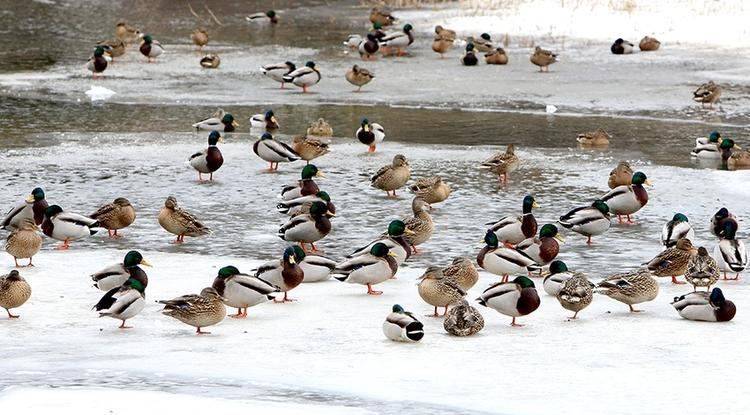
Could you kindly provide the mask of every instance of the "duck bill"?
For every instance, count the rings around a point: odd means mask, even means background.
[[[236,127],[235,128],[240,126],[240,124],[235,120],[233,121],[232,122],[232,126]]]
[[[553,237],[556,239],[560,242],[563,243],[565,242],[565,238],[561,234],[557,234]]]
[[[278,124],[277,120],[275,116],[272,116],[271,119],[272,123],[277,124]]]
[[[218,142],[223,143],[225,142],[224,138],[220,136],[218,140]]]
[[[369,132],[370,130],[370,129],[369,125],[365,124],[363,127],[363,129],[365,132]]]
[[[739,150],[743,149],[738,145],[736,144],[732,147],[735,149]]]
[[[395,253],[391,252],[387,252],[389,253],[387,255],[391,257],[395,258],[397,257]]]
[[[34,195],[31,194],[26,197],[25,201],[29,203],[33,203],[35,200]]]
[[[651,183],[650,179],[646,179],[644,183],[645,185],[649,186],[653,186],[652,181]]]
[[[335,213],[334,213],[329,210],[326,213],[326,215],[330,217],[334,217],[336,216]]]
[[[326,177],[324,173],[321,171],[319,169],[315,176],[320,178],[324,178]]]
[[[147,261],[146,259],[142,259],[139,264],[144,266],[151,267],[152,267],[152,264]]]
[[[290,256],[289,259],[289,263],[292,264],[296,264],[296,258],[295,260],[294,256]]]
[[[532,204],[532,207],[535,208],[540,208],[540,205],[536,203],[538,202],[534,201]]]

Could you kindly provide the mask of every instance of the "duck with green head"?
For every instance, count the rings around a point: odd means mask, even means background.
[[[680,238],[687,238],[691,240],[695,239],[695,233],[686,216],[681,213],[676,213],[671,220],[666,223],[663,227],[661,235],[661,244],[668,248],[675,246]]]
[[[522,215],[518,216],[512,215],[506,216],[494,222],[485,223],[496,235],[501,242],[509,246],[514,246],[529,238],[533,238],[536,234],[537,230],[537,221],[533,214],[532,209],[539,207],[534,197],[530,195],[526,195],[522,202]]]
[[[524,276],[519,276],[510,282],[502,282],[493,284],[483,292],[477,300],[479,304],[493,309],[505,315],[512,317],[511,326],[524,326],[516,323],[516,318],[530,314],[538,308],[540,304],[540,300],[534,284],[530,279]]]
[[[477,257],[477,262],[480,267],[493,274],[503,277],[502,282],[507,282],[510,274],[516,273],[537,271],[541,270],[541,266],[525,253],[513,248],[503,246],[499,246],[499,241],[495,233],[491,230],[487,230],[484,239],[485,247],[482,248]]]
[[[292,83],[297,86],[302,87],[304,94],[309,91],[306,89],[320,82],[321,78],[321,74],[313,61],[308,61],[304,66],[293,71],[287,74],[282,77],[283,81]]]
[[[202,174],[209,174],[209,181],[213,180],[212,176],[223,164],[224,160],[221,152],[218,147],[217,144],[224,141],[219,132],[217,131],[211,131],[208,137],[208,146],[205,150],[192,154],[188,160],[189,164],[197,171],[199,176],[198,181],[203,183]]]
[[[108,64],[107,59],[104,57],[105,49],[103,46],[97,46],[94,51],[93,55],[87,63],[87,69],[92,72],[93,77],[97,78],[102,75],[107,68]]]
[[[414,233],[407,228],[405,223],[400,220],[394,220],[389,223],[387,232],[375,240],[361,248],[356,250],[347,256],[347,258],[353,258],[368,254],[376,243],[382,243],[386,245],[393,254],[396,261],[399,266],[405,262],[411,255],[412,250],[406,239],[406,235]]]
[[[704,158],[719,158],[720,154],[717,150],[719,144],[722,137],[719,131],[712,131],[708,137],[699,137],[695,139],[695,146],[691,153],[691,157]]]
[[[407,23],[403,27],[401,31],[388,34],[379,40],[380,45],[386,48],[396,48],[396,56],[404,56],[406,53],[405,49],[409,47],[414,41],[413,29],[412,25]]]
[[[331,201],[330,195],[324,191],[320,191],[312,195],[306,196],[302,196],[298,198],[278,203],[276,207],[278,212],[291,216],[296,216],[302,213],[309,213],[310,208],[314,202],[321,202],[326,203],[329,211],[335,214],[336,210],[335,206]]]
[[[126,326],[126,321],[134,317],[142,311],[145,306],[145,289],[147,284],[141,278],[129,278],[122,286],[113,288],[106,293],[93,308],[99,313],[99,317],[110,317],[121,321],[120,329],[132,328],[132,326]]]
[[[299,155],[287,144],[277,140],[269,133],[265,132],[253,145],[253,150],[258,157],[265,161],[270,163],[269,171],[277,171],[280,162],[293,162],[300,159]]]
[[[321,191],[313,178],[323,178],[325,177],[324,173],[311,163],[303,167],[301,173],[301,179],[296,184],[284,186],[282,189],[281,194],[282,200],[289,201],[305,196],[315,195]]]
[[[100,225],[98,221],[85,216],[69,212],[64,212],[60,206],[56,205],[51,205],[45,211],[45,219],[41,226],[43,233],[49,237],[64,242],[55,249],[67,250],[71,241],[85,238],[95,234]]]
[[[601,200],[596,200],[590,206],[586,206],[575,208],[559,218],[558,223],[565,228],[573,231],[588,237],[587,244],[592,245],[592,236],[600,235],[606,232],[611,226],[609,206]]]
[[[648,195],[643,185],[651,186],[651,182],[643,172],[635,172],[632,178],[631,185],[625,185],[616,187],[603,196],[601,200],[607,204],[610,213],[617,215],[618,222],[622,223],[622,216],[626,216],[628,224],[634,224],[629,215],[636,213],[648,203]]]
[[[540,230],[538,238],[529,238],[516,245],[516,249],[525,253],[537,263],[541,265],[546,265],[556,258],[559,252],[559,242],[565,242],[564,238],[559,232],[557,227],[552,224],[545,224]]]
[[[546,293],[551,296],[556,297],[562,287],[563,283],[577,275],[584,275],[579,273],[570,271],[565,263],[559,260],[555,260],[549,264],[549,274],[543,278],[543,288]]]
[[[695,292],[686,294],[675,298],[671,304],[678,312],[681,317],[689,320],[711,322],[724,322],[731,321],[734,317],[736,313],[736,307],[734,303],[725,298],[720,288],[714,288],[710,293],[706,292]]]
[[[161,44],[150,35],[145,35],[139,49],[142,54],[143,55],[148,58],[148,62],[151,63],[155,62],[155,59],[162,54],[164,50]]]
[[[471,43],[474,45],[478,52],[485,53],[489,52],[495,48],[493,41],[490,34],[486,33],[482,33],[479,37],[471,37],[467,39],[467,43]]]
[[[191,126],[197,130],[202,130],[224,132],[234,132],[239,125],[232,114],[224,112],[223,110],[220,110],[211,117],[198,122]]]
[[[255,277],[267,282],[279,288],[284,294],[283,299],[274,301],[279,303],[297,301],[288,297],[288,292],[300,285],[304,279],[304,272],[298,263],[304,259],[297,256],[297,252],[292,246],[288,246],[284,251],[281,259],[267,262],[255,270]]]
[[[295,245],[293,248],[295,252],[295,257],[304,274],[303,283],[318,282],[330,279],[332,271],[336,268],[337,262],[325,256],[312,254],[306,254],[300,246]]]
[[[237,314],[229,316],[235,318],[247,318],[247,308],[263,303],[269,300],[275,300],[274,293],[278,293],[281,291],[279,287],[261,278],[242,273],[235,266],[225,266],[220,269],[212,285],[227,306],[237,308]]]
[[[25,219],[32,219],[36,225],[41,225],[44,220],[45,214],[48,204],[45,198],[45,194],[42,188],[37,187],[33,189],[31,193],[21,202],[11,209],[0,224],[0,228],[7,230],[17,229]]]
[[[251,15],[246,16],[245,18],[248,22],[265,21],[267,20],[270,24],[275,25],[278,23],[279,19],[277,13],[273,10],[269,10],[266,12],[261,12],[255,13]]]
[[[329,211],[327,205],[322,202],[314,202],[311,206],[308,214],[301,214],[292,218],[279,229],[277,236],[286,241],[299,243],[304,251],[306,244],[310,244],[312,253],[318,251],[314,244],[329,234],[332,228],[330,218],[336,215]]]
[[[91,275],[95,287],[103,291],[110,291],[111,289],[119,287],[131,278],[135,279],[141,282],[144,286],[148,284],[148,276],[140,266],[151,266],[151,264],[144,258],[140,252],[133,250],[126,253],[122,263],[112,264]]]
[[[399,267],[394,254],[384,243],[379,242],[374,244],[367,254],[356,256],[338,264],[333,272],[335,274],[339,274],[342,276],[334,278],[340,281],[355,284],[366,285],[368,289],[367,295],[380,295],[383,291],[373,291],[372,286],[383,282],[394,277]]]
[[[389,340],[403,342],[416,342],[420,340],[424,337],[424,328],[422,323],[415,317],[413,313],[404,310],[402,306],[397,304],[392,307],[392,311],[387,317],[383,324],[383,333]]]

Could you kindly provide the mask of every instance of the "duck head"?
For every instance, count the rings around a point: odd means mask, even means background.
[[[564,242],[565,238],[560,234],[558,229],[556,225],[552,224],[546,224],[541,227],[539,234],[539,238],[554,238],[560,242]]]
[[[400,237],[406,234],[412,235],[414,232],[406,228],[406,226],[404,222],[400,220],[394,220],[389,223],[388,229],[388,235],[392,237]]]
[[[374,244],[370,251],[370,254],[376,257],[383,258],[388,256],[395,257],[395,254],[391,252],[389,248],[384,244],[379,242],[379,243]]]
[[[519,276],[515,278],[512,282],[520,286],[522,289],[527,288],[535,288],[535,284],[532,280],[525,276]]]
[[[52,205],[48,207],[47,207],[44,213],[47,218],[51,218],[56,215],[63,212],[63,210],[60,206],[56,205]]]
[[[409,165],[405,156],[403,155],[399,154],[394,157],[394,158],[392,162],[392,166],[395,167],[402,167],[407,166]]]
[[[176,209],[178,205],[177,202],[176,198],[173,196],[169,196],[165,201],[165,202],[164,206],[169,209]]]
[[[721,138],[721,134],[717,131],[712,131],[709,136],[709,141],[714,143],[718,143],[720,138]]]
[[[208,138],[208,142],[209,146],[216,146],[218,142],[224,142],[219,132],[215,131],[213,131],[209,134]]]
[[[524,214],[532,213],[531,212],[533,207],[534,208],[539,208],[539,206],[536,202],[534,197],[532,195],[528,195],[524,197],[522,205],[522,209]]]
[[[633,185],[645,185],[643,184],[650,186],[651,182],[644,173],[639,171],[640,172],[635,172],[632,177],[632,181],[631,181]]]
[[[734,221],[726,221],[723,225],[719,233],[719,236],[724,239],[735,239],[735,236],[738,229],[738,224]]]
[[[600,200],[596,200],[590,205],[599,211],[603,214],[608,217],[609,215],[609,211],[610,211],[609,207],[604,201]]]
[[[554,260],[549,266],[550,274],[553,275],[565,272],[569,271],[568,270],[567,265],[562,261],[558,260]]]
[[[305,166],[302,170],[301,175],[302,180],[307,180],[311,179],[315,177],[325,177],[323,173],[316,166],[312,164],[310,164]]]
[[[44,189],[38,188],[34,188],[31,193],[26,199],[27,203],[32,203],[36,201],[40,201],[45,199],[45,194],[43,190]]]
[[[681,213],[676,213],[678,214],[675,214],[672,220],[672,221],[676,223],[683,222],[689,222],[687,216]]]
[[[141,253],[137,251],[133,250],[127,253],[124,258],[123,262],[124,268],[129,268],[140,265],[151,266],[149,262],[143,258]]]
[[[227,113],[225,114],[224,114],[221,120],[221,123],[225,125],[231,125],[235,127],[239,127],[239,123],[234,119],[233,114]]]
[[[496,248],[498,247],[499,241],[497,235],[490,229],[488,229],[486,233],[484,238],[484,242],[488,247],[492,248]]]

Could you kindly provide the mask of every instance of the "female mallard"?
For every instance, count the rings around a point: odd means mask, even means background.
[[[298,154],[301,159],[306,161],[308,165],[310,161],[329,153],[330,152],[329,145],[330,144],[329,140],[323,139],[320,137],[311,135],[302,135],[293,137],[292,148],[296,154]]]
[[[192,125],[196,130],[203,130],[225,132],[233,132],[239,125],[231,113],[226,113],[222,110],[220,110],[210,118],[208,118]]]
[[[313,178],[316,177],[325,177],[322,172],[314,164],[309,164],[304,166],[301,172],[301,179],[296,184],[284,186],[282,189],[281,194],[282,199],[289,201],[303,196],[316,195],[320,190]]]
[[[570,319],[576,319],[578,313],[589,305],[593,299],[593,290],[594,286],[584,275],[576,275],[562,283],[562,285],[556,297],[563,308],[575,313]]]
[[[487,230],[484,240],[486,245],[479,253],[477,257],[477,262],[480,267],[493,274],[503,277],[502,282],[507,282],[509,274],[515,273],[538,271],[542,268],[537,264],[528,255],[513,248],[501,247],[498,246],[499,241],[495,233],[491,230]]]
[[[163,47],[158,41],[154,39],[149,35],[145,35],[139,49],[142,55],[148,58],[148,62],[150,63],[154,62],[157,57],[161,55],[164,51]]]
[[[529,238],[516,245],[516,249],[526,254],[538,264],[543,265],[548,264],[557,257],[559,250],[559,245],[558,241],[564,242],[564,238],[559,232],[557,227],[552,224],[545,224],[540,230],[538,238]]]
[[[145,291],[146,285],[139,280],[134,278],[130,278],[121,286],[113,288],[104,295],[93,308],[99,313],[99,317],[110,317],[121,321],[120,329],[132,328],[132,326],[126,326],[126,321],[134,317],[142,311],[145,306]]]
[[[586,206],[575,208],[559,218],[558,223],[565,228],[588,237],[587,244],[592,245],[592,236],[600,235],[607,231],[611,225],[609,210],[608,205],[601,200],[596,200],[590,206]]]
[[[532,208],[540,208],[533,196],[529,195],[524,197],[522,204],[522,216],[506,216],[495,222],[485,223],[485,226],[490,226],[490,228],[502,243],[510,245],[516,245],[529,238],[533,238],[537,231],[537,222],[532,212]]]
[[[422,339],[424,335],[424,331],[423,324],[410,312],[405,311],[400,305],[397,304],[392,307],[392,311],[387,317],[383,324],[383,333],[389,340],[403,342],[416,342]]]
[[[478,62],[478,59],[476,55],[476,51],[475,47],[473,43],[467,43],[464,53],[460,59],[461,63],[465,66],[476,66]]]
[[[606,278],[597,284],[595,292],[604,295],[629,306],[630,312],[641,312],[642,310],[633,309],[633,305],[642,303],[654,300],[657,296],[659,291],[659,286],[657,282],[646,269],[639,269],[632,272],[616,274]]]
[[[625,54],[632,54],[634,51],[634,44],[621,38],[617,38],[610,48],[612,54],[620,55]]]
[[[139,281],[145,287],[148,283],[148,276],[140,266],[152,266],[138,251],[129,251],[125,256],[122,263],[115,264],[108,266],[101,270],[91,275],[95,287],[103,291],[109,291],[115,288],[122,286],[127,280],[132,278]]]
[[[371,186],[387,192],[388,197],[392,196],[389,192],[393,192],[393,197],[396,197],[396,190],[397,190],[405,186],[410,177],[411,171],[405,156],[398,154],[394,158],[391,164],[380,168],[371,179]]]
[[[123,40],[126,44],[133,43],[137,39],[141,38],[141,32],[136,28],[130,25],[124,21],[120,21],[116,24],[115,31],[115,36],[119,39]]]
[[[687,238],[691,240],[695,239],[695,233],[686,216],[680,212],[674,215],[673,219],[667,222],[663,227],[661,235],[661,244],[668,248],[676,246],[678,240],[682,238]]]
[[[247,318],[247,308],[263,303],[269,300],[276,300],[272,294],[280,292],[280,288],[259,277],[241,273],[235,266],[225,266],[220,269],[212,285],[226,306],[237,308],[237,314],[229,316],[235,318]]]
[[[506,65],[508,62],[508,57],[505,51],[502,47],[498,47],[492,50],[491,50],[484,55],[486,63],[492,65]]]
[[[359,87],[355,92],[361,92],[361,87],[367,84],[375,77],[374,73],[364,68],[362,68],[355,64],[351,69],[346,72],[345,77],[348,82],[353,85]]]
[[[267,19],[270,24],[274,25],[278,23],[279,19],[277,14],[274,10],[270,10],[266,12],[261,12],[255,13],[251,15],[246,16],[245,18],[248,22],[259,21],[264,21]]]
[[[32,218],[25,218],[20,224],[20,226],[12,231],[7,238],[5,249],[10,255],[14,257],[15,266],[19,268],[18,259],[22,259],[29,258],[29,264],[25,266],[33,266],[33,256],[37,254],[41,248],[42,244],[42,237],[38,234],[39,229]]]
[[[262,66],[260,70],[262,74],[277,82],[281,84],[281,89],[284,89],[284,82],[285,84],[284,76],[288,75],[297,69],[295,64],[289,61],[283,62],[285,63],[270,64]]]
[[[394,256],[396,262],[399,266],[405,262],[412,254],[412,250],[406,239],[406,235],[414,233],[407,228],[405,223],[400,220],[394,220],[389,223],[387,233],[363,247],[356,250],[347,256],[347,258],[354,258],[360,256],[369,254],[375,244],[380,243],[384,244]]]
[[[608,187],[611,189],[624,185],[630,185],[632,181],[632,177],[634,173],[631,167],[627,161],[620,161],[616,167],[609,173],[608,183]]]
[[[302,283],[307,283],[324,281],[330,279],[331,273],[335,270],[337,263],[329,258],[321,255],[307,255],[301,247],[295,245],[293,247],[298,264],[302,270],[304,275]]]
[[[442,273],[447,277],[454,279],[463,290],[467,291],[473,287],[477,282],[479,278],[479,275],[476,268],[472,262],[468,257],[456,257],[449,266],[442,269]]]
[[[377,123],[370,123],[367,118],[363,118],[361,122],[360,128],[356,131],[355,136],[361,143],[369,146],[368,152],[376,152],[376,145],[384,141],[385,137],[385,132],[383,126]]]
[[[68,249],[70,241],[76,240],[88,237],[97,233],[96,228],[100,226],[99,222],[93,219],[73,213],[65,212],[59,205],[51,205],[45,211],[45,219],[41,226],[43,233],[52,238],[63,242],[64,243],[56,248],[62,250]]]
[[[637,172],[632,175],[631,185],[624,185],[616,187],[602,197],[601,200],[606,203],[609,208],[610,213],[617,215],[618,222],[622,223],[622,216],[627,216],[627,223],[634,223],[629,216],[637,212],[647,204],[648,200],[648,194],[643,186],[644,184],[650,186],[651,183],[643,172]]]
[[[330,124],[323,118],[319,118],[319,119],[311,123],[307,129],[306,132],[308,136],[323,137],[333,137],[333,130]]]
[[[446,29],[439,25],[435,26],[435,33],[431,47],[433,51],[439,54],[442,59],[445,53],[449,51],[452,48],[455,41],[456,35],[454,31]]]
[[[332,273],[343,275],[340,277],[333,277],[340,281],[355,284],[366,285],[368,289],[367,295],[379,295],[383,293],[382,291],[373,291],[372,286],[383,282],[394,277],[399,267],[394,255],[384,243],[377,242],[373,245],[368,254],[356,256],[341,263],[337,264],[336,268]]]
[[[101,46],[97,46],[92,57],[91,57],[87,63],[87,69],[92,72],[92,76],[95,78],[99,77],[103,72],[107,69],[108,63],[104,56],[105,49]]]
[[[17,308],[24,304],[30,297],[31,293],[31,288],[27,281],[21,276],[17,270],[12,270],[7,274],[0,277],[0,307],[5,309],[10,319],[16,318],[20,315],[13,315],[10,311],[10,309]]]
[[[223,164],[223,157],[221,152],[218,148],[217,144],[224,141],[218,131],[212,131],[208,137],[208,148],[200,152],[197,152],[191,155],[188,160],[189,164],[198,172],[199,177],[198,181],[203,183],[202,174],[209,174],[209,181],[213,180],[212,176]]]
[[[582,146],[585,147],[604,147],[609,145],[610,140],[611,136],[607,132],[602,129],[598,129],[591,132],[585,132],[577,135],[576,141]]]
[[[274,302],[282,303],[296,301],[295,299],[288,298],[288,292],[300,285],[303,281],[304,277],[304,272],[298,263],[304,258],[297,258],[295,249],[289,245],[284,251],[281,259],[267,262],[255,270],[255,277],[267,282],[277,287],[284,293],[284,297],[280,300],[274,299]]]
[[[48,206],[44,191],[40,188],[35,188],[25,200],[14,207],[6,216],[0,224],[0,228],[7,230],[11,230],[19,227],[22,222],[26,219],[32,219],[36,225],[41,225],[44,220],[45,211]]]
[[[290,82],[295,85],[303,88],[303,93],[308,93],[307,88],[316,84],[321,81],[321,75],[314,62],[308,61],[304,67],[295,70],[283,76],[282,78],[284,82]]]
[[[429,212],[430,207],[424,200],[419,197],[415,197],[412,202],[412,208],[413,216],[404,221],[406,228],[412,232],[405,235],[405,239],[409,243],[415,254],[418,254],[417,246],[426,242],[432,236],[434,229],[434,224],[431,216]]]
[[[725,221],[723,225],[722,229],[719,233],[720,240],[714,251],[714,256],[720,269],[724,275],[724,279],[727,279],[727,272],[735,272],[736,276],[731,280],[737,280],[740,274],[747,266],[748,262],[747,251],[743,241],[736,238],[737,225],[737,221]]]
[[[249,120],[250,126],[251,128],[264,129],[268,131],[276,130],[280,128],[277,118],[272,110],[268,110],[263,114],[256,114],[252,116]]]
[[[376,59],[376,53],[380,50],[380,46],[379,41],[376,34],[372,33],[368,33],[365,38],[359,44],[357,48],[360,56],[363,60],[367,60]]]
[[[440,176],[433,176],[431,177],[418,179],[414,184],[410,186],[410,190],[418,197],[422,198],[426,202],[431,205],[445,201],[450,195],[452,191],[449,185],[444,182]]]
[[[750,151],[744,150],[742,151],[733,151],[727,161],[726,159],[728,170],[750,169]]]
[[[546,276],[543,281],[543,288],[546,293],[551,296],[556,297],[565,282],[575,276],[584,275],[579,273],[569,271],[566,264],[562,261],[556,260],[549,265],[549,275]]]
[[[534,51],[530,58],[531,63],[537,66],[540,68],[539,72],[549,72],[549,65],[550,65],[556,62],[557,55],[548,50],[543,49],[537,45]]]
[[[519,276],[510,282],[502,282],[496,283],[487,288],[477,300],[479,304],[493,309],[505,315],[512,317],[512,321],[511,326],[524,326],[516,323],[516,318],[530,314],[538,308],[540,304],[540,300],[534,284],[530,279],[524,276]]]
[[[300,159],[299,155],[287,144],[276,140],[270,133],[267,132],[262,135],[260,139],[255,142],[253,146],[253,150],[258,157],[270,163],[269,171],[277,171],[280,162],[293,162]]]
[[[209,40],[209,36],[208,31],[204,28],[197,28],[191,33],[190,37],[193,44],[197,46],[199,50],[203,50],[204,46],[208,44]]]
[[[396,56],[402,56],[406,54],[405,49],[414,43],[414,36],[412,32],[413,28],[411,24],[407,24],[403,26],[402,30],[394,33],[388,34],[386,36],[379,40],[380,45],[387,48],[396,48]]]
[[[169,196],[165,201],[164,207],[160,211],[158,217],[159,225],[168,232],[178,236],[173,243],[179,244],[184,242],[184,236],[196,237],[206,235],[210,233],[210,229],[200,222],[191,214],[179,207],[175,197]]]
[[[501,184],[506,184],[508,181],[508,175],[519,167],[520,161],[514,150],[515,148],[513,144],[509,144],[507,147],[505,152],[500,152],[496,154],[482,163],[481,168],[489,169],[493,173],[497,174]]]
[[[642,51],[655,51],[659,49],[661,42],[655,38],[646,36],[640,40],[639,45],[639,49]]]
[[[329,211],[327,205],[322,202],[314,202],[312,205],[308,214],[302,214],[292,218],[280,228],[277,235],[283,240],[291,242],[298,242],[304,251],[305,244],[309,243],[313,252],[318,251],[314,243],[324,238],[331,230],[331,223],[329,218],[336,215]]]
[[[458,304],[450,309],[447,313],[444,320],[443,327],[449,334],[461,337],[470,336],[482,330],[484,326],[484,320],[480,312],[475,308],[469,305],[464,298]]]
[[[717,262],[712,258],[704,247],[699,247],[696,255],[692,257],[688,265],[685,275],[687,282],[694,286],[694,291],[697,291],[697,287],[706,287],[707,291],[710,290],[711,285],[715,284],[718,280],[720,276],[720,272]]]
[[[210,334],[210,332],[201,331],[201,328],[211,326],[219,323],[226,317],[226,309],[222,301],[223,299],[214,288],[208,287],[203,289],[199,295],[192,294],[186,295],[170,300],[160,300],[159,303],[165,305],[162,314],[172,317],[180,321],[196,328],[196,334]]]
[[[467,39],[467,43],[473,43],[478,52],[485,53],[492,51],[495,47],[492,39],[490,34],[486,33],[482,33],[478,38],[471,37]]]
[[[713,104],[717,102],[720,97],[722,92],[722,88],[718,85],[713,82],[714,81],[710,81],[701,85],[693,92],[693,101],[701,103],[702,108],[705,108],[706,104],[708,104],[710,109],[713,109]]]
[[[730,222],[734,222],[738,229],[737,221],[734,215],[730,213],[726,207],[722,207],[711,219],[711,225],[710,229],[713,235],[721,238],[721,233],[725,228],[725,223]]]
[[[731,321],[736,313],[736,306],[732,301],[726,300],[720,288],[714,288],[710,294],[707,292],[693,292],[675,298],[671,304],[678,312],[680,316],[686,319],[695,321],[718,322],[724,322]]]
[[[199,63],[203,68],[214,69],[219,67],[221,62],[219,55],[215,54],[207,54],[200,59]]]
[[[685,284],[685,282],[677,281],[676,277],[685,274],[689,263],[692,258],[697,252],[689,239],[683,238],[677,241],[675,247],[666,249],[659,254],[647,264],[648,269],[657,277],[672,277],[672,284]]]
[[[290,216],[296,216],[300,214],[309,213],[309,210],[313,203],[318,202],[322,202],[326,204],[329,211],[335,214],[335,206],[331,201],[329,194],[323,190],[314,195],[304,196],[277,204],[277,211]]]
[[[393,24],[397,19],[397,18],[393,16],[390,8],[385,6],[378,7],[376,6],[371,9],[369,17],[370,22],[382,26],[388,26]]]
[[[443,274],[443,268],[432,266],[427,268],[424,274],[418,278],[418,292],[420,296],[425,302],[434,307],[434,312],[431,316],[438,317],[438,307],[444,307],[443,317],[447,314],[448,308],[451,305],[456,304],[463,299],[466,293],[456,280]]]
[[[135,210],[127,198],[118,197],[111,203],[106,204],[102,206],[96,211],[89,216],[91,218],[99,222],[100,226],[107,229],[110,238],[120,238],[118,230],[123,229],[131,225],[136,220],[136,214]]]

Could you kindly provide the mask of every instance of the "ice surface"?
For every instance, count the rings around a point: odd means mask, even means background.
[[[91,88],[84,93],[90,98],[92,102],[105,101],[110,98],[116,94],[116,92],[104,87],[96,86],[91,86]]]

